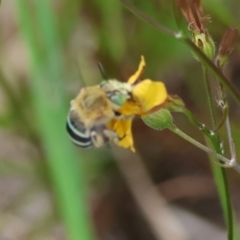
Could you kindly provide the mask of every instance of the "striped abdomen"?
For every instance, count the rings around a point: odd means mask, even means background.
[[[93,147],[93,142],[91,136],[91,132],[84,127],[83,123],[82,123],[76,119],[71,117],[69,113],[66,126],[67,130],[67,131],[73,143],[82,148],[89,148]]]

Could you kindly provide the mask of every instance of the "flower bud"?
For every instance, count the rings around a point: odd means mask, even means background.
[[[158,111],[154,112],[154,113],[149,115],[145,117],[142,117],[143,122],[148,126],[156,130],[162,130],[166,128],[171,128],[173,127],[172,116],[170,112],[166,109],[161,109]]]
[[[201,49],[204,54],[210,59],[212,59],[214,57],[215,51],[215,46],[213,41],[211,37],[206,30],[204,33],[198,33],[194,32],[193,35],[193,41],[197,47]]]
[[[185,109],[185,105],[183,101],[180,97],[176,96],[168,95],[168,97],[166,103],[164,104],[164,108],[170,111],[171,112],[183,112]]]
[[[238,35],[238,30],[234,27],[230,27],[224,34],[221,41],[219,48],[218,53],[216,57],[216,63],[218,67],[222,68],[226,63],[231,52],[232,52],[237,41],[239,36]]]
[[[208,18],[207,16],[207,18],[203,16],[203,12],[201,0],[190,0],[192,1],[186,0],[176,0],[177,5],[186,19],[189,24],[189,30],[193,31],[197,31],[198,33],[202,33],[205,31],[205,27],[203,23],[203,20],[207,20]]]

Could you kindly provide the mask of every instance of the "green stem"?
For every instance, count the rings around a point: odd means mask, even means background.
[[[212,137],[214,134],[215,133],[207,128],[206,127],[204,124],[200,123],[194,118],[192,114],[188,109],[184,108],[183,108],[181,112],[187,116],[190,122],[200,130],[211,140],[212,140]]]
[[[176,38],[178,37],[179,33],[175,32],[176,31],[171,30],[164,26],[158,23],[150,17],[137,8],[131,3],[127,0],[120,0],[126,8],[138,17],[152,26],[162,32],[168,35],[172,36]]]
[[[192,138],[181,130],[175,126],[169,128],[170,130],[184,139],[200,149],[212,155],[217,158],[223,162],[227,164],[229,163],[229,159],[225,157],[213,150],[209,148]],[[235,169],[240,173],[240,168],[239,169]]]
[[[229,107],[227,105],[223,110],[222,114],[223,112],[223,114],[221,119],[217,125],[213,130],[215,132],[217,132],[226,122],[229,117],[228,116]]]
[[[229,116],[229,108],[225,92],[222,84],[216,82],[218,90],[218,97],[217,101],[221,108],[223,113],[222,119],[220,123],[217,127],[215,131],[221,127],[221,125],[225,123],[227,134],[229,146],[230,154],[232,161],[232,165],[237,164],[236,159],[235,143],[234,142],[232,136],[231,126]],[[218,68],[221,70],[222,72],[222,68]],[[217,65],[216,61],[215,64]]]
[[[229,189],[228,182],[225,170],[226,169],[220,168],[214,164],[212,164],[212,167],[216,184],[219,192],[220,198],[221,203],[224,211],[224,215],[228,226],[228,240],[233,240],[234,233],[232,232],[234,231],[233,224],[233,217],[232,208]],[[217,123],[216,118],[214,112],[214,108],[212,99],[212,95],[207,70],[203,64],[203,73],[207,95],[208,97],[208,103],[211,115],[211,119],[213,127],[213,128],[217,128]],[[222,154],[222,151],[218,136],[215,134],[212,139],[212,143],[214,148],[217,153]]]
[[[205,134],[205,135],[210,141],[213,146],[215,146],[216,142],[216,138],[217,139],[214,131],[209,130],[204,124],[200,123],[195,119],[190,111],[185,108],[184,108],[180,111],[185,115],[186,115],[190,122]],[[232,157],[231,155],[231,159],[228,159],[228,163],[230,163],[229,167],[231,167],[237,171],[238,172],[240,172],[240,166],[236,161],[232,162],[230,161],[235,157],[234,153]],[[234,145],[232,147],[234,150]]]
[[[236,157],[235,144],[232,137],[232,133],[231,128],[229,116],[227,114],[226,121],[226,129],[229,143],[229,147],[231,155],[231,158],[235,161],[236,161]]]
[[[205,65],[202,65],[203,71],[204,81],[207,97],[208,103],[209,105],[209,109],[212,122],[212,125],[215,126],[217,125],[216,118],[214,110],[213,98],[212,97],[210,83],[208,76],[208,73],[206,68]]]

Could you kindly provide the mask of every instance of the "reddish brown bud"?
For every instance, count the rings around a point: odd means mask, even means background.
[[[227,61],[230,54],[233,50],[235,45],[239,39],[239,36],[238,31],[236,27],[229,27],[231,28],[227,29],[222,38],[219,48],[218,53],[216,58],[218,67],[223,67],[223,66]]]
[[[205,32],[205,28],[203,24],[203,20],[206,19],[203,15],[201,0],[176,0],[176,2],[181,11],[185,17],[189,24],[189,29],[193,31],[197,31],[199,33],[203,33]]]
[[[236,27],[229,27],[231,28],[227,29],[222,38],[219,48],[219,54],[224,55],[230,54],[232,52],[237,41],[239,36],[238,35],[238,31]]]

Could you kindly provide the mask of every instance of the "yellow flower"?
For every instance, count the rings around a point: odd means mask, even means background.
[[[120,113],[127,116],[132,115],[137,115],[142,116],[148,114],[153,109],[159,106],[159,107],[163,105],[167,99],[168,94],[165,85],[163,84],[165,83],[152,81],[151,79],[147,79],[141,80],[140,78],[146,66],[145,61],[143,56],[141,56],[141,61],[137,70],[128,80],[128,83],[132,85],[133,87],[132,93],[132,97],[133,99],[128,100],[119,110]]]
[[[145,61],[143,56],[141,56],[141,60],[137,70],[128,80],[128,84],[132,85],[133,89],[131,93],[132,95],[132,99],[127,100],[125,104],[117,111],[124,116],[143,116],[148,114],[162,106],[166,101],[168,96],[166,88],[164,84],[165,83],[152,81],[151,79],[147,79],[141,80],[140,78],[144,71],[145,65],[146,67]],[[132,119],[114,119],[110,121],[107,127],[111,130],[117,133],[118,137],[119,137],[120,141],[115,144],[125,148],[129,148],[135,152],[133,144],[132,132],[131,128],[132,124]]]

